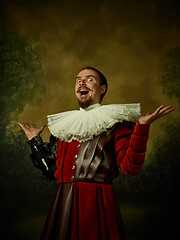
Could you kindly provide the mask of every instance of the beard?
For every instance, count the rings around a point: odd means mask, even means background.
[[[79,99],[77,99],[79,106],[84,109],[90,106],[93,102],[94,101],[90,98],[88,99],[83,101]]]

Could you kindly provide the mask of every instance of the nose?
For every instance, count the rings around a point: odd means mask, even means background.
[[[86,83],[85,79],[82,79],[80,83],[81,86],[82,84],[82,86],[86,85]]]

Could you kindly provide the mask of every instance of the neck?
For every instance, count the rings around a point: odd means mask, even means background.
[[[79,106],[80,108],[85,109],[92,105],[99,104],[100,104],[100,102],[94,103],[93,103],[89,101],[85,102],[80,102],[78,99]]]
[[[90,105],[86,108],[81,108],[80,106],[80,110],[83,110],[88,111],[96,108],[101,106],[100,103],[96,103],[91,105]]]

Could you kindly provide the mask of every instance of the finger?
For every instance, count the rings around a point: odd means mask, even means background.
[[[175,110],[171,108],[170,109],[166,109],[166,111],[163,111],[160,115],[160,117],[166,115],[171,112]]]
[[[17,123],[21,128],[22,124],[23,123],[18,122]]]
[[[25,128],[25,124],[23,123],[17,122],[19,126],[23,128],[24,126]]]
[[[154,113],[155,115],[161,111],[164,107],[164,105],[162,105],[156,109]]]
[[[25,132],[27,129],[24,123],[17,122],[18,124],[23,130]]]
[[[162,115],[167,112],[175,110],[172,108],[172,105],[168,105],[170,106],[164,107],[164,108],[160,110],[159,115]]]
[[[29,125],[33,128],[34,128],[34,125],[32,124]]]
[[[172,109],[172,105],[170,105],[161,110],[164,111],[165,111],[169,109]]]
[[[173,106],[170,107],[169,105],[168,108],[167,106],[164,112],[164,110],[156,116],[156,120],[157,119],[161,117],[164,116],[173,111],[175,110],[171,107]]]
[[[24,130],[23,128],[24,128],[23,124],[19,122],[17,122],[20,127]]]
[[[27,129],[31,128],[26,124],[24,124]]]
[[[45,124],[41,126],[40,129],[42,132],[43,130],[43,129],[47,126]]]
[[[171,108],[172,108],[172,105],[170,105],[166,107],[163,106],[165,105],[162,105],[157,109],[156,110],[153,115],[154,115],[154,116],[156,119],[161,116],[163,116],[166,111]]]

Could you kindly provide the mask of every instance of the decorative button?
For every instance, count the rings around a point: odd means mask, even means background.
[[[76,158],[79,156],[77,155],[73,156]]]
[[[79,148],[81,145],[79,143],[77,147]]]
[[[74,176],[72,176],[71,178],[73,181],[74,177]]]
[[[73,164],[72,169],[75,169],[75,165],[74,166]]]

